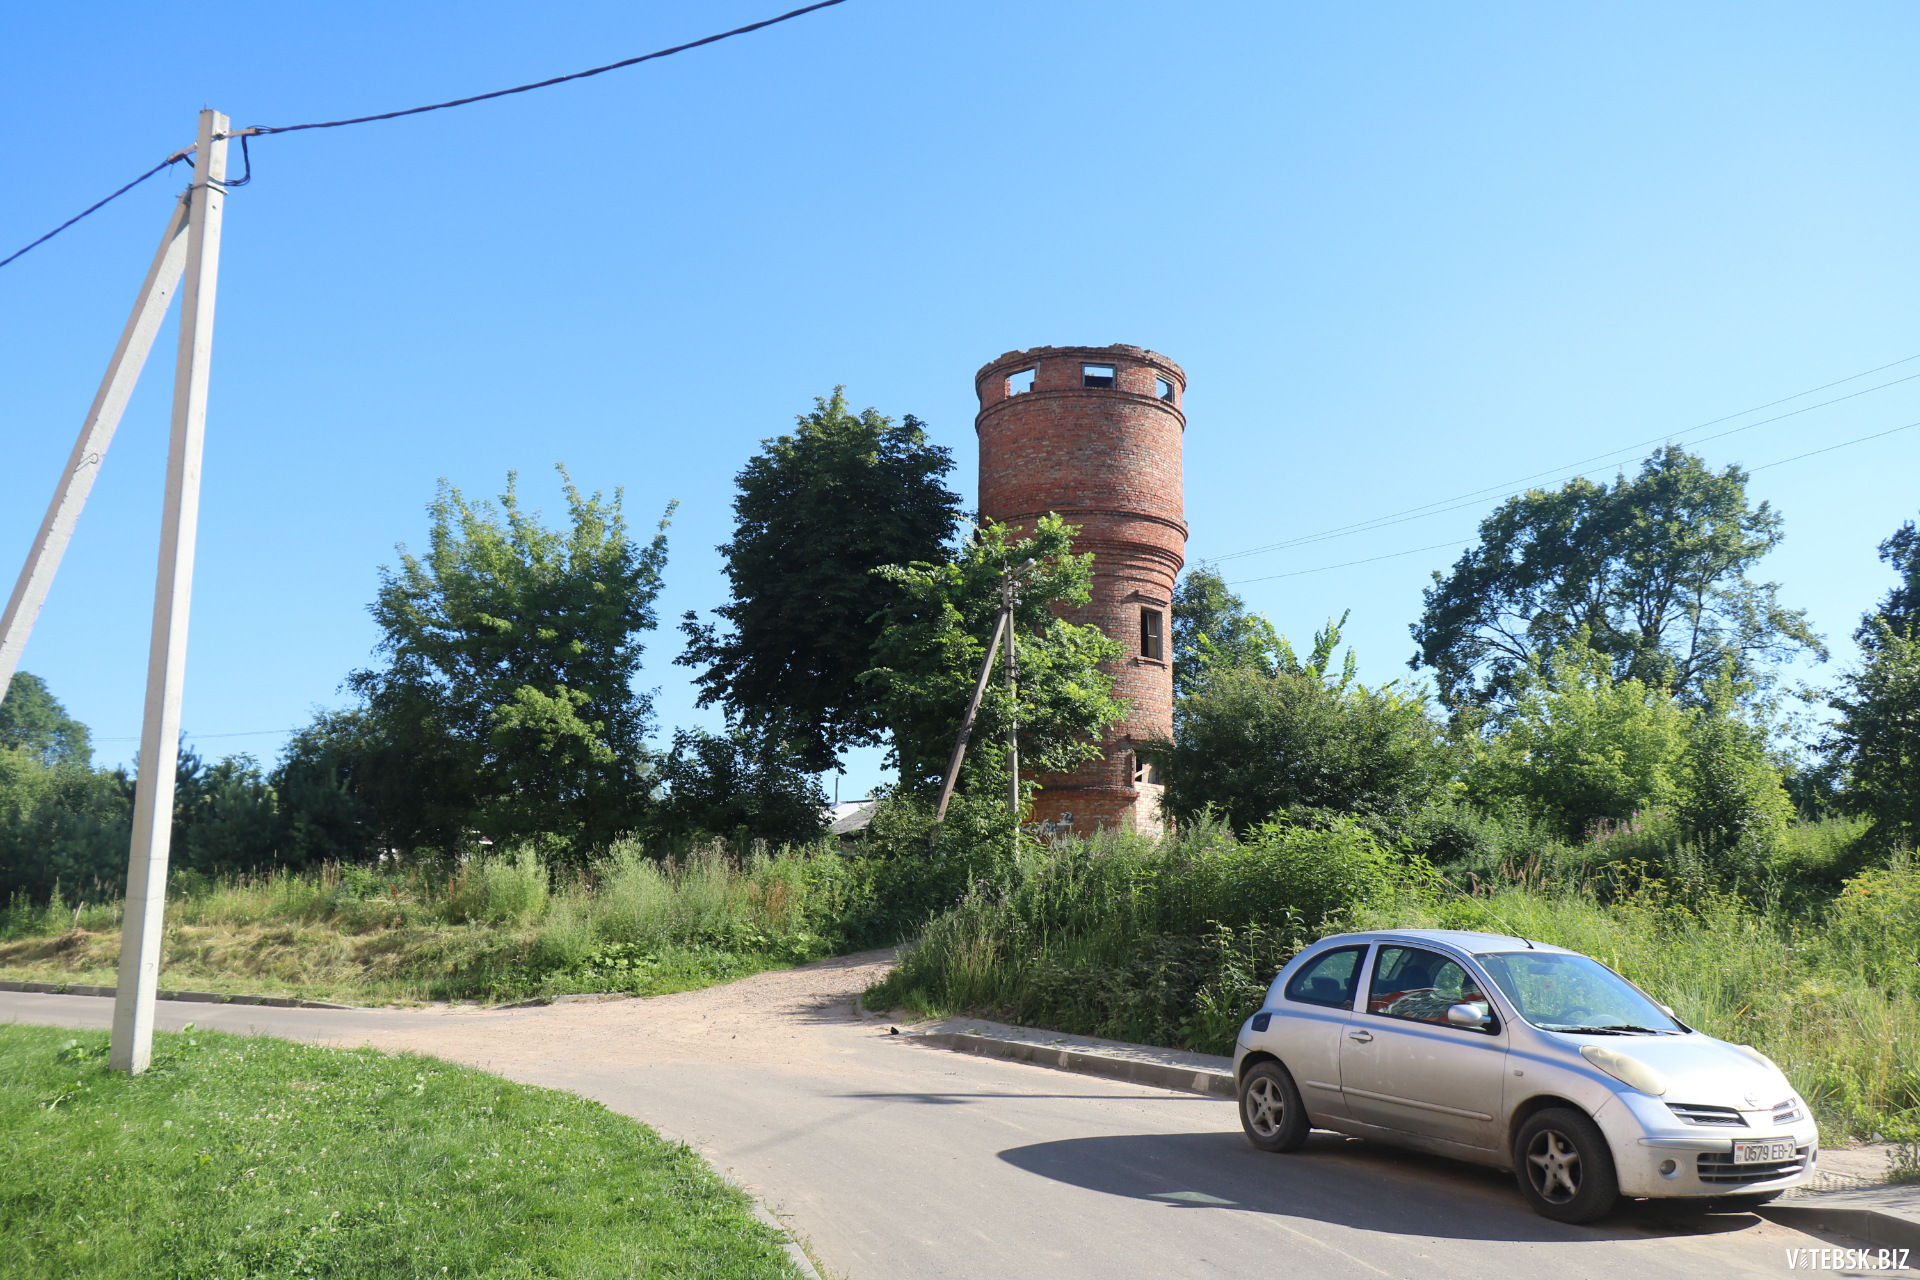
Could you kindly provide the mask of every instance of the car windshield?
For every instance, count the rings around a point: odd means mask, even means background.
[[[1677,1034],[1684,1030],[1659,1007],[1608,968],[1587,957],[1574,954],[1539,952],[1478,954],[1476,958],[1527,1022],[1544,1030],[1594,1034]]]

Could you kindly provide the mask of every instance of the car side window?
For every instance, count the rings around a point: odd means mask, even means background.
[[[1311,959],[1289,980],[1284,993],[1289,1000],[1334,1008],[1351,1009],[1360,966],[1366,950],[1364,946],[1335,948]]]
[[[1369,1013],[1445,1026],[1447,1010],[1455,1004],[1470,1004],[1489,1016],[1493,1010],[1486,996],[1459,963],[1439,953],[1417,948],[1389,945],[1381,947],[1374,968],[1366,1006]]]

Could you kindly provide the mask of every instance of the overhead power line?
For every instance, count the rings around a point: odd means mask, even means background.
[[[1459,538],[1450,541],[1338,564],[1263,576],[1258,578],[1237,580],[1225,585],[1240,586],[1328,571],[1386,560],[1438,549],[1469,545],[1472,538]],[[1893,428],[1747,469],[1750,474],[1875,440],[1919,427],[1920,420]]]
[[[1217,563],[1375,530],[1459,509],[1495,493],[1512,492],[1514,487],[1547,476],[1568,477],[1584,473],[1574,470],[1667,440],[1686,435],[1920,359],[1917,354],[1760,405],[1670,433],[1485,488],[1346,525],[1339,526],[1212,558]],[[1920,378],[1920,374],[1914,374],[1719,433],[1683,441],[1688,445],[1704,443],[1809,412]]]
[[[7,257],[0,260],[0,267],[4,267],[37,246],[46,242],[166,168],[188,157],[192,148],[174,154],[109,195]]]
[[[252,126],[225,136],[245,138],[307,130],[343,127],[416,115],[527,92],[594,76],[673,55],[767,28],[842,3],[846,0],[819,0],[819,2],[766,19],[668,48],[575,73],[462,98],[390,112],[338,120],[278,126]],[[176,153],[79,214],[0,261],[2,268],[95,212],[165,168],[191,155],[192,147]],[[245,179],[227,185],[242,185]]]
[[[306,130],[341,127],[387,120],[451,108],[539,89],[586,78],[676,54],[769,27],[844,2],[844,0],[820,0],[820,2],[767,19],[693,41],[591,69],[504,89],[433,104],[373,115],[339,120],[291,125],[255,127],[252,131],[260,136]]]

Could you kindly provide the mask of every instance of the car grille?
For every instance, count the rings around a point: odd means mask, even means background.
[[[1787,1161],[1734,1165],[1731,1152],[1703,1153],[1698,1156],[1697,1172],[1700,1182],[1712,1184],[1727,1184],[1750,1183],[1769,1181],[1799,1173],[1806,1167],[1809,1147],[1798,1146],[1793,1159]]]
[[[1745,1127],[1747,1122],[1737,1109],[1720,1106],[1668,1103],[1669,1110],[1679,1118],[1690,1124],[1703,1125]]]
[[[1775,1126],[1782,1126],[1794,1123],[1803,1119],[1803,1113],[1792,1098],[1775,1105],[1773,1109],[1772,1121]]]

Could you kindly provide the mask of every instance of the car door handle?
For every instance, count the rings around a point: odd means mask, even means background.
[[[1360,1042],[1370,1042],[1373,1038],[1369,1031],[1361,1030],[1350,1030],[1347,1034],[1350,1039]]]

